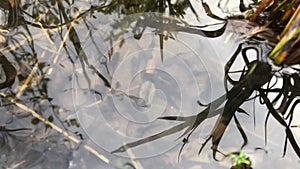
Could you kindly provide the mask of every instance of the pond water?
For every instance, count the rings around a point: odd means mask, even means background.
[[[0,132],[0,168],[60,168],[64,169],[89,168],[125,169],[172,168],[176,169],[215,168],[230,168],[232,162],[228,157],[216,162],[213,158],[210,141],[198,156],[198,151],[212,131],[217,118],[212,112],[191,135],[178,158],[181,147],[184,142],[183,134],[187,126],[179,126],[182,121],[158,119],[167,116],[192,116],[204,110],[206,106],[201,106],[196,101],[207,104],[225,94],[224,81],[224,66],[246,36],[241,24],[239,27],[242,31],[231,29],[238,21],[233,20],[226,23],[207,16],[200,1],[172,1],[173,8],[161,5],[162,1],[134,1],[130,2],[120,1],[39,1],[23,0],[22,5],[22,17],[14,17],[19,25],[7,28],[8,19],[12,19],[8,9],[1,7],[1,22],[3,26],[0,33],[1,53],[1,114],[0,124],[3,128]],[[265,144],[265,119],[268,111],[265,105],[261,105],[258,99],[252,99],[243,103],[241,107],[248,112],[249,116],[242,113],[236,114],[248,138],[248,143],[243,149],[251,159],[253,168],[297,168],[300,164],[297,156],[289,144],[284,159],[282,156],[285,138],[285,129],[275,120],[270,117],[267,127],[267,144]],[[218,148],[225,153],[240,151],[243,140],[234,123],[231,121]],[[245,63],[240,54],[232,68],[236,70],[243,70]],[[224,17],[225,13],[212,3],[208,3],[215,14]],[[270,50],[266,42],[261,42],[262,56]],[[230,5],[224,11],[230,10],[232,14],[236,12],[236,5]],[[178,127],[168,133],[156,134],[178,125]],[[293,128],[294,136],[299,139],[299,129]],[[252,60],[256,55],[255,51],[250,51],[247,55],[253,55]],[[213,25],[202,29],[200,25]],[[191,119],[190,124],[195,123],[196,119]],[[238,79],[240,74],[232,78]],[[300,118],[294,117],[295,122]],[[171,16],[172,11],[176,16]]]

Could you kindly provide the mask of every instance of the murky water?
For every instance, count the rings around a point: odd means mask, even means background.
[[[207,104],[224,94],[224,66],[245,35],[240,31],[233,31],[230,22],[224,27],[224,21],[216,20],[206,16],[201,2],[194,1],[189,4],[184,1],[173,7],[181,17],[170,16],[171,8],[159,7],[160,1],[151,2],[83,1],[70,1],[22,1],[23,16],[17,19],[21,24],[7,30],[4,26],[0,33],[1,51],[1,114],[0,125],[4,127],[0,132],[0,167],[5,168],[113,168],[122,169],[135,168],[139,169],[158,168],[230,168],[232,162],[227,158],[218,162],[213,159],[210,142],[198,156],[199,149],[214,127],[216,117],[208,118],[196,129],[183,149],[178,162],[178,154],[183,143],[184,127],[155,137],[159,133],[179,124],[180,121],[158,119],[165,116],[193,116],[206,108],[196,102]],[[268,122],[268,141],[265,145],[264,123],[268,109],[256,99],[245,102],[241,107],[250,114],[236,113],[250,141],[243,149],[250,157],[254,168],[297,168],[299,161],[289,144],[286,156],[282,159],[285,129],[271,118]],[[239,151],[243,141],[234,123],[231,122],[219,146],[220,150],[225,153]],[[239,57],[232,67],[237,70],[243,69],[245,62]],[[218,7],[209,3],[216,15],[225,15]],[[5,9],[0,8],[4,11],[1,23],[5,24],[10,16]],[[195,26],[214,24],[203,31]],[[299,138],[298,128],[293,129],[295,137]],[[218,30],[211,34],[207,30]],[[190,5],[197,10],[196,15]],[[148,139],[139,142],[143,137]],[[120,147],[127,144],[128,148]],[[262,48],[267,45],[262,42]],[[253,119],[255,109],[255,123]],[[155,13],[159,11],[166,14]]]

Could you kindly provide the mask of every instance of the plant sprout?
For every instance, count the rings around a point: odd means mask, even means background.
[[[239,169],[243,169],[243,166],[242,165],[244,164],[248,166],[252,165],[251,164],[251,162],[249,158],[246,153],[242,150],[238,153],[234,152],[228,154],[229,157],[233,160],[232,167]]]

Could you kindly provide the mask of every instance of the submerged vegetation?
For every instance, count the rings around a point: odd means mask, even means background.
[[[231,120],[233,119],[244,140],[243,147],[247,144],[248,140],[246,135],[236,115],[236,112],[249,114],[240,107],[244,102],[257,98],[260,100],[261,104],[265,104],[269,111],[266,120],[266,125],[271,114],[281,125],[286,128],[286,139],[284,147],[284,154],[286,153],[288,140],[299,158],[300,156],[300,150],[295,138],[291,130],[291,126],[296,108],[299,102],[299,88],[297,82],[299,79],[299,68],[297,68],[299,56],[298,47],[299,49],[299,37],[300,39],[299,28],[299,1],[294,1],[290,2],[284,1],[262,1],[259,3],[254,2],[248,10],[255,10],[253,14],[247,13],[243,20],[250,26],[255,25],[253,29],[246,34],[246,39],[240,44],[235,52],[225,66],[225,73],[224,78],[226,93],[222,96],[208,104],[205,109],[196,115],[187,117],[181,116],[172,116],[160,117],[160,119],[180,121],[182,123],[159,133],[137,141],[126,144],[113,152],[122,152],[134,147],[160,138],[180,131],[185,128],[187,128],[182,136],[188,135],[183,140],[183,145],[180,151],[181,152],[183,147],[189,142],[189,138],[195,130],[204,120],[213,116],[219,116],[217,121],[211,134],[201,147],[199,154],[210,139],[212,141],[213,156],[216,160],[216,153],[219,152],[218,146],[225,131]],[[233,80],[230,76],[230,68],[238,56],[242,56],[245,61],[245,68],[239,71],[240,75],[239,80]],[[232,19],[236,19],[236,16],[231,16],[227,19],[223,19],[213,14],[205,2],[201,1],[207,15],[215,19],[225,21],[225,25]],[[217,37],[222,34],[224,27],[221,29],[209,32],[203,31],[207,37]],[[255,49],[257,57],[254,61],[250,62],[247,57],[247,50]],[[259,46],[265,42],[262,41],[266,41],[270,47],[275,48],[271,51],[263,51]],[[280,65],[280,67],[270,64],[267,60],[267,55],[274,60],[274,64]],[[287,66],[295,71],[290,73],[281,70]],[[243,2],[241,2],[240,7],[241,12],[246,10]],[[272,100],[268,97],[269,93],[278,95]],[[280,105],[277,109],[273,106],[280,101]],[[233,87],[228,89],[227,83],[230,83]],[[276,79],[276,83],[271,82],[271,79]],[[284,81],[279,85],[278,81]],[[200,106],[204,105],[198,101]],[[225,103],[224,107],[219,106]],[[274,17],[276,16],[284,16],[282,17]],[[212,32],[214,36],[210,36]],[[281,37],[278,39],[273,37]]]
[[[121,153],[142,145],[182,131],[182,145],[179,151],[178,160],[183,149],[189,142],[191,137],[195,131],[204,121],[213,117],[218,117],[208,137],[198,149],[199,155],[210,140],[214,160],[219,160],[218,153],[228,158],[227,154],[218,149],[230,123],[233,121],[243,139],[241,150],[248,142],[248,137],[237,115],[239,113],[251,116],[242,106],[245,102],[257,100],[268,109],[265,120],[266,136],[268,121],[272,116],[285,130],[283,156],[289,144],[300,159],[300,148],[291,128],[300,128],[294,121],[299,106],[300,86],[300,0],[265,0],[248,2],[240,1],[238,14],[232,14],[226,11],[227,16],[217,16],[208,4],[210,1],[195,1],[185,0],[179,1],[163,0],[123,1],[113,0],[109,1],[101,0],[90,2],[80,2],[64,0],[41,1],[25,0],[5,0],[0,6],[2,14],[0,37],[0,61],[1,67],[0,100],[2,119],[0,126],[0,139],[1,153],[8,157],[0,163],[3,168],[33,167],[37,165],[49,164],[49,158],[57,154],[59,150],[63,150],[56,164],[63,168],[71,167],[69,153],[76,150],[83,142],[85,134],[78,132],[81,125],[72,115],[72,106],[64,106],[70,104],[61,99],[68,92],[74,89],[74,82],[82,89],[94,93],[99,99],[99,103],[104,101],[108,92],[127,98],[140,107],[148,107],[148,99],[126,93],[114,84],[112,73],[115,67],[110,61],[117,60],[117,50],[123,47],[127,40],[125,34],[130,32],[136,41],[142,40],[148,27],[159,41],[160,60],[163,64],[165,60],[165,44],[172,40],[176,40],[178,32],[200,36],[206,38],[218,38],[229,32],[242,35],[242,39],[237,46],[235,51],[224,66],[224,93],[206,105],[200,100],[195,100],[202,110],[189,116],[183,114],[179,116],[175,115],[161,116],[158,120],[175,121],[181,123],[132,142],[127,143],[112,151],[112,154]],[[108,37],[102,37],[109,47],[103,51],[99,49],[102,44],[97,44],[95,31],[105,25],[106,16],[117,15],[120,19],[112,23]],[[100,67],[95,67],[91,61],[85,43],[86,39],[91,39],[91,46],[95,46],[97,55],[101,55]],[[103,155],[89,145],[83,145],[84,149],[92,153],[103,161],[103,165],[112,164],[108,156],[112,156],[110,151]],[[252,165],[242,150],[237,154],[228,155],[235,159],[233,168],[244,164]],[[200,11],[201,9],[215,23],[202,25]],[[101,82],[101,90],[92,89],[93,80],[90,74],[95,75]],[[141,166],[135,159],[134,155],[130,155],[133,164],[124,162],[124,166],[134,167]],[[233,70],[233,66],[240,57],[244,62],[241,70]],[[77,62],[85,79],[78,80],[75,72],[79,70]],[[225,11],[227,2],[220,0],[218,6]],[[28,155],[34,152],[41,152],[39,157],[32,157]],[[187,13],[196,20],[192,23],[187,20]],[[148,59],[146,64],[150,65],[158,61],[154,59]],[[146,89],[141,95],[151,95]],[[148,76],[155,73],[151,70],[147,70]],[[150,81],[147,85],[152,89],[154,85]],[[46,148],[41,146],[45,142]],[[113,46],[118,42],[118,47]],[[64,70],[66,75],[61,75]],[[54,146],[48,142],[53,142]]]

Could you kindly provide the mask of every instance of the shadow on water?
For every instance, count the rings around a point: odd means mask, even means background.
[[[260,145],[259,141],[264,140],[272,143],[274,138],[283,140],[283,156],[287,155],[287,159],[294,159],[287,148],[292,148],[299,159],[300,155],[295,112],[299,111],[300,80],[299,67],[296,57],[298,40],[284,45],[290,45],[294,52],[285,60],[281,59],[286,50],[271,51],[279,40],[276,36],[280,33],[274,26],[273,22],[265,24],[259,14],[263,12],[262,8],[271,5],[261,3],[249,20],[245,20],[242,12],[251,10],[251,6],[257,3],[247,4],[241,1],[237,8],[240,15],[227,16],[208,2],[187,0],[179,1],[146,0],[140,1],[110,1],[100,0],[91,2],[79,1],[57,1],[5,0],[0,6],[1,13],[0,46],[0,86],[1,104],[0,137],[0,167],[5,168],[150,168],[158,166],[177,168],[209,167],[228,168],[232,165],[228,159],[242,150],[268,151],[265,145]],[[275,125],[272,116],[285,132],[282,136],[268,135],[268,123]],[[254,126],[264,126],[266,132],[259,135],[249,129],[249,115],[254,117]],[[252,103],[264,108],[255,120],[255,108],[251,111],[246,103]],[[235,126],[242,139],[241,143],[234,134],[229,142],[227,135],[233,134],[231,122]],[[264,161],[260,161],[254,152],[250,159],[258,159],[255,167],[263,166]],[[277,66],[267,57],[269,53],[274,54],[275,64],[283,63],[290,66],[281,65]],[[278,15],[281,7],[272,6],[272,15]],[[201,144],[194,144],[200,127]],[[258,137],[258,145],[251,144],[252,137]],[[290,15],[280,21],[281,26],[285,24]],[[207,144],[211,145],[212,155],[205,148]],[[221,48],[232,48],[220,52],[217,45]],[[278,157],[271,154],[265,160]],[[300,32],[297,28],[293,35],[298,36]],[[282,37],[293,31],[285,30]],[[265,120],[264,124],[257,124],[261,119]],[[237,151],[235,143],[242,145]],[[243,167],[251,168],[251,164]],[[222,6],[223,0],[218,5]],[[298,5],[293,1],[292,5]]]

